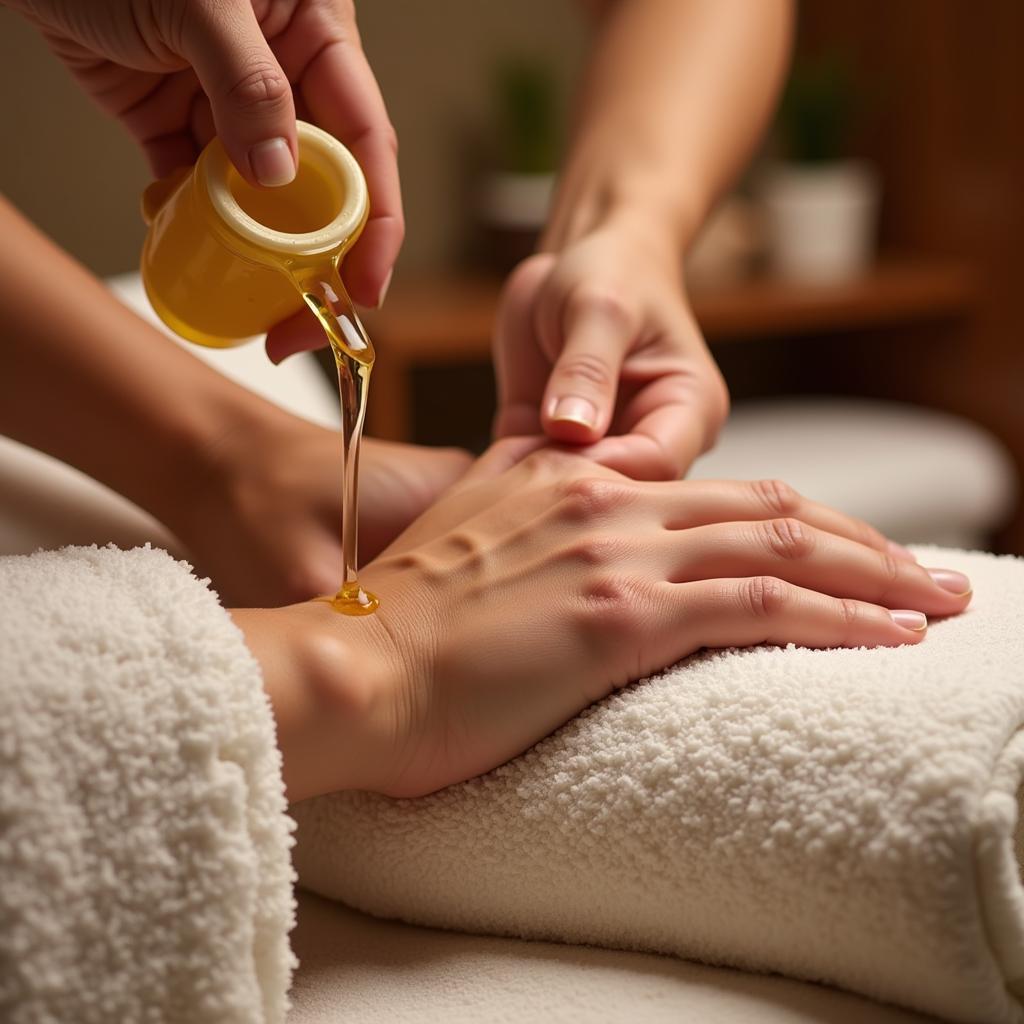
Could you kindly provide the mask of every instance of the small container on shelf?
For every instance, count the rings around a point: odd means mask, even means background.
[[[846,65],[833,54],[814,61],[806,60],[795,63],[780,109],[778,138],[783,156],[767,164],[760,176],[757,190],[765,217],[769,266],[774,273],[785,280],[810,284],[841,283],[865,274],[874,261],[880,190],[879,177],[874,167],[865,161],[846,158],[844,151],[848,126],[856,100],[852,78]]]
[[[499,273],[507,273],[519,262],[533,253],[545,224],[554,189],[559,140],[556,94],[551,73],[543,64],[527,59],[513,59],[500,64],[495,74],[487,165],[477,184],[475,210],[478,262]]]

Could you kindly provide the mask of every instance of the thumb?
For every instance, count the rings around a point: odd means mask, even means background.
[[[189,60],[209,100],[217,132],[233,164],[249,184],[270,187],[287,184],[294,179],[297,163],[297,140],[294,103],[290,84],[265,38],[249,0],[229,0],[225,2],[192,5],[183,36],[183,56]]]
[[[585,293],[569,303],[564,321],[565,341],[560,354],[551,372],[541,407],[542,426],[551,439],[565,443],[586,444],[598,441],[607,433],[613,417],[621,367],[633,340],[631,316],[615,301]]]

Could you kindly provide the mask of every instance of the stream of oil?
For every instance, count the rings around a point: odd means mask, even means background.
[[[362,588],[358,579],[358,488],[360,447],[374,357],[374,350],[337,273],[326,274],[310,272],[295,278],[304,300],[316,317],[328,338],[337,368],[342,419],[343,458],[342,473],[342,541],[344,564],[344,577],[336,596],[323,598],[338,612],[349,615],[373,614],[379,604],[377,597]]]

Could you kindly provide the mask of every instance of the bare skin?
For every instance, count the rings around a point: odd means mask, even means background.
[[[403,795],[427,792],[497,765],[612,689],[704,646],[790,641],[814,645],[915,643],[924,635],[892,620],[888,607],[942,615],[961,611],[969,597],[948,590],[869,527],[769,484],[640,483],[565,451],[537,451],[539,438],[502,441],[466,475],[468,456],[395,445],[367,448],[361,508],[369,548],[385,550],[363,570],[366,584],[385,599],[378,614],[351,620],[316,602],[233,613],[258,657],[277,718],[289,792],[294,799],[353,785]],[[91,276],[0,201],[0,352],[0,431],[73,464],[148,509],[184,541],[225,599],[270,606],[332,590],[338,577],[337,437],[296,419],[217,374],[124,308]]]
[[[579,456],[537,449],[539,438],[501,442],[467,474],[464,454],[387,447],[368,458],[361,512],[381,554],[364,569],[364,582],[384,599],[377,615],[351,620],[316,602],[233,612],[260,664],[276,716],[289,793],[294,800],[350,786],[407,796],[428,792],[500,764],[612,689],[703,647],[790,641],[815,646],[919,643],[923,616],[893,620],[888,608],[943,615],[960,611],[969,599],[967,581],[932,576],[865,525],[793,495],[777,484],[637,483]],[[79,467],[147,508],[192,547],[222,595],[268,605],[332,588],[337,578],[337,438],[285,414],[217,374],[116,303],[103,287],[5,205],[0,205],[0,230],[8,243],[0,251],[0,430]]]
[[[680,292],[679,258],[712,200],[749,148],[782,72],[790,5],[782,0],[622,0],[592,5],[603,19],[573,147],[544,249],[509,282],[498,335],[502,406],[499,433],[535,432],[578,445],[592,458],[541,448],[542,437],[508,438],[465,474],[465,456],[384,449],[363,484],[376,547],[388,547],[364,569],[365,582],[384,598],[376,616],[350,620],[315,602],[233,612],[263,670],[292,800],[349,787],[412,797],[457,782],[503,762],[616,688],[704,647],[793,642],[813,647],[920,643],[928,615],[957,614],[970,600],[968,581],[954,572],[923,569],[867,526],[771,483],[642,483],[625,477],[673,477],[712,439],[725,411],[726,395]],[[197,552],[223,594],[268,603],[318,589],[338,545],[327,533],[336,456],[327,434],[284,415],[205,367],[133,316],[6,205],[0,205],[0,335],[5,363],[0,379],[0,430],[74,464],[149,509]],[[64,0],[20,2],[87,86],[147,144],[157,169],[201,145],[216,123],[242,173],[260,178],[254,147],[280,131],[294,156],[292,80],[307,103],[336,107],[344,123],[324,125],[352,144],[371,177],[377,223],[360,244],[358,299],[374,301],[402,237],[392,136],[343,0],[102,2],[83,9]],[[559,413],[564,397],[591,402],[597,416]],[[325,49],[308,50],[317,30]]]
[[[424,794],[486,771],[522,751],[592,702],[703,647],[794,643],[810,647],[915,645],[924,639],[927,615],[956,615],[971,600],[967,580],[932,574],[911,559],[894,556],[884,538],[865,524],[803,498],[780,482],[636,482],[569,453],[543,449],[515,462],[537,442],[519,438],[499,444],[364,571],[365,582],[384,599],[376,615],[358,620],[335,614],[322,602],[274,610],[232,612],[261,664],[277,720],[289,796],[293,801],[339,789],[369,789],[400,797]]]

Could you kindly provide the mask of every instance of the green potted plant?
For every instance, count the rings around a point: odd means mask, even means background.
[[[766,217],[770,261],[775,272],[785,278],[809,282],[832,282],[855,277],[869,266],[874,256],[879,189],[875,168],[863,161],[847,158],[845,152],[856,103],[856,92],[848,65],[833,53],[817,59],[796,60],[781,103],[777,125],[777,140],[782,156],[767,167],[761,179],[760,194]]]
[[[492,107],[489,169],[482,179],[478,200],[478,214],[488,236],[487,249],[491,258],[505,269],[532,252],[545,222],[553,190],[557,163],[559,130],[554,82],[548,68],[538,61],[522,58],[507,60],[497,68],[494,78]]]

